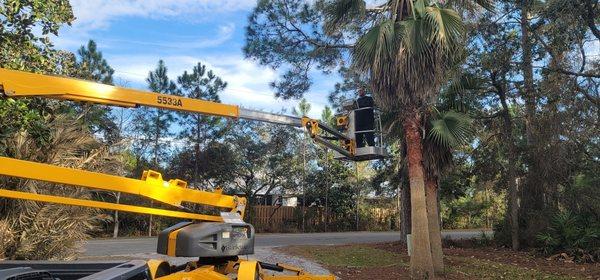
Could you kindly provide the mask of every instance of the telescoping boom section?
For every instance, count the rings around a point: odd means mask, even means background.
[[[37,74],[0,68],[0,94],[13,98],[26,97],[38,97],[86,102],[115,106],[135,108],[141,106],[153,107],[168,110],[172,110],[238,119],[244,119],[305,128],[311,137],[317,143],[331,149],[343,155],[350,160],[355,160],[354,140],[346,135],[317,120],[306,117],[299,117],[265,112],[243,108],[233,105],[172,95],[149,92],[113,86],[77,79]]]

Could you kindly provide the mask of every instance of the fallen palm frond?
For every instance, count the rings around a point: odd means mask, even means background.
[[[28,201],[0,199],[0,258],[15,259],[62,260],[75,258],[82,243],[95,228],[102,216],[98,211],[91,209]],[[8,137],[4,143],[8,156],[20,159],[48,163],[61,166],[111,173],[119,166],[118,161],[109,154],[108,149],[96,140],[92,134],[74,118],[69,116],[56,116],[48,120],[48,135],[41,137],[28,131],[20,131]],[[65,186],[30,180],[2,177],[0,181],[0,187],[27,192],[88,199],[94,195],[90,190],[69,186]]]

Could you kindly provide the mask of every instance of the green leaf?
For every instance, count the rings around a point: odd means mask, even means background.
[[[438,116],[430,121],[431,127],[428,137],[438,145],[448,148],[454,148],[459,145],[467,143],[469,139],[473,134],[472,125],[471,127],[472,122],[471,118],[464,114],[456,112],[451,110],[446,112],[439,113]]]
[[[415,0],[414,8],[418,16],[423,16],[425,12],[425,6],[426,8],[425,1],[423,0],[417,0],[416,2]]]
[[[399,26],[393,20],[386,20],[376,25],[372,28],[364,35],[359,39],[354,50],[354,63],[360,68],[367,71],[375,69],[385,64],[394,61],[398,47],[399,38],[402,32],[399,32]]]
[[[463,23],[459,15],[455,11],[448,9],[441,9],[437,7],[427,7],[425,17],[425,19],[431,29],[429,36],[430,41],[443,49],[443,50],[448,51],[455,49],[462,40],[465,30]]]

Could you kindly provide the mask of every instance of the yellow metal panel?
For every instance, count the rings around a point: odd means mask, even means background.
[[[253,280],[257,279],[256,275],[259,275],[259,269],[258,262],[256,261],[240,261],[239,267],[238,270],[238,276],[237,280]]]
[[[264,280],[335,280],[335,275],[315,275],[309,274],[305,272],[301,269],[297,267],[281,263],[277,263],[277,265],[283,267],[285,271],[294,273],[296,275],[275,275],[267,274],[265,269],[261,271],[261,279]]]
[[[130,107],[140,106],[146,106],[212,115],[237,118],[239,114],[239,106],[230,105],[196,99],[188,98],[165,94],[160,94],[112,86],[76,79],[37,74],[0,68],[0,84],[4,89],[5,94],[10,97],[20,97],[43,96],[51,98],[93,102],[111,105]]]
[[[122,204],[118,204],[96,201],[71,198],[22,192],[0,189],[0,197],[29,200],[70,205],[77,206],[97,208],[144,214],[148,214],[178,218],[208,221],[216,221],[218,222],[223,221],[221,217],[217,216],[198,214],[176,211],[153,208],[135,206]]]
[[[309,274],[297,275],[265,275],[261,274],[261,280],[335,280],[335,276],[331,275],[313,275]]]
[[[225,275],[216,272],[213,266],[202,266],[202,267],[189,271],[183,271],[174,273],[167,276],[157,278],[156,280],[232,280]]]
[[[165,271],[159,271],[159,269],[162,270],[162,268],[166,266],[170,271],[170,265],[167,261],[161,260],[152,259],[147,261],[147,265],[150,271],[152,279],[154,279],[161,275],[157,275],[164,272]]]
[[[180,228],[169,233],[168,238],[167,255],[175,257],[176,255],[176,244],[177,236],[180,230],[184,228]]]
[[[232,209],[236,208],[240,199],[233,196],[179,187],[177,181],[173,180],[171,184],[162,180],[160,173],[154,172],[150,172],[151,176],[148,176],[147,180],[140,180],[93,172],[55,166],[47,164],[38,163],[4,157],[0,157],[0,175],[4,175],[70,185],[74,185],[96,189],[121,192],[144,196],[165,203],[175,206],[181,206],[182,201]]]

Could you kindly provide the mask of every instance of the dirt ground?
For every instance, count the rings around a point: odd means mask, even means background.
[[[514,252],[507,249],[491,247],[465,248],[453,246],[444,247],[446,274],[439,279],[543,279],[600,279],[600,264],[579,264],[557,259],[552,259],[540,257],[531,252]],[[409,279],[409,258],[406,252],[406,246],[400,243],[382,243],[378,244],[346,245],[340,246],[294,246],[278,248],[286,253],[294,254],[313,259],[320,263],[341,279]],[[354,245],[369,249],[367,258],[374,259],[385,254],[380,254],[376,252],[391,252],[396,260],[391,264],[383,260],[378,264],[351,261],[349,265],[344,265],[336,261],[332,261],[328,255],[341,255]],[[349,260],[360,259],[360,256],[348,256]],[[386,259],[391,258],[387,254]]]

